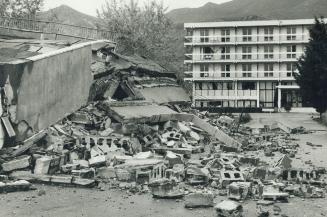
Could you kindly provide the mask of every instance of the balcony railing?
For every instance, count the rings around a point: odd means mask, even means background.
[[[114,37],[113,33],[102,29],[100,29],[85,27],[60,23],[47,21],[34,20],[21,18],[6,17],[0,16],[0,28],[10,29],[13,30],[30,31],[48,34],[54,34],[67,36],[91,40],[95,40],[104,39],[113,41]]]
[[[249,99],[256,100],[258,96],[258,94],[257,90],[195,90],[193,97],[196,99],[222,99],[226,100],[245,99]]]
[[[295,76],[293,76],[295,72],[289,71],[220,71],[214,72],[210,71],[204,72],[198,71],[195,71],[191,72],[186,72],[193,75],[192,79],[191,77],[186,80],[200,80],[204,81],[209,80],[207,81],[214,80],[229,80],[240,79],[245,80],[250,79],[248,80],[255,79],[274,79],[278,80],[287,79],[293,80]]]
[[[272,61],[272,62],[276,61],[285,60],[296,61],[297,57],[298,58],[302,56],[303,52],[285,52],[263,53],[256,53],[252,52],[254,53],[216,53],[194,54],[185,54],[185,60],[197,61],[206,62],[226,62],[245,61],[243,62],[252,61],[265,61],[269,62]]]
[[[185,36],[185,44],[191,43],[192,44],[223,44],[246,43],[244,44],[251,43],[285,43],[304,42],[308,42],[309,40],[309,35],[310,34],[307,33],[303,34],[286,34],[266,35],[262,34],[254,35],[247,35],[245,36],[241,35],[219,36]]]

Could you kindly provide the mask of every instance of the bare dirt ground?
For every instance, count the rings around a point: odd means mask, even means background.
[[[153,199],[150,194],[142,195],[137,195],[129,194],[123,191],[113,189],[101,191],[97,189],[84,189],[53,186],[36,185],[37,191],[21,192],[0,195],[0,217],[10,216],[25,217],[78,217],[82,216],[91,217],[208,217],[215,216],[214,208],[204,209],[185,209],[183,201],[169,200],[161,200]],[[299,152],[293,162],[296,166],[305,166],[305,161],[311,160],[314,165],[327,167],[327,127],[323,126],[312,120],[310,114],[284,114],[252,114],[253,120],[250,125],[266,123],[277,120],[292,127],[303,126],[308,130],[315,130],[313,134],[298,135],[300,147]],[[316,217],[327,216],[327,199],[310,199],[292,198],[289,203],[276,204],[282,208],[282,213],[290,217]],[[247,217],[255,217],[256,206],[254,201],[246,201],[243,204],[245,210],[244,215]],[[307,141],[317,144],[323,145],[323,147],[315,148],[306,145]],[[38,196],[39,190],[45,190],[46,194],[42,196]],[[216,198],[217,203],[225,198],[224,197],[220,197]]]

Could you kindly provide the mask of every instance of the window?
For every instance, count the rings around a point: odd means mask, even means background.
[[[252,71],[252,65],[250,64],[242,64],[242,71],[245,72]]]
[[[244,73],[243,71],[242,76],[243,77],[252,77],[252,73],[247,72],[249,73]]]
[[[252,72],[251,74],[252,69],[252,65],[250,64],[243,64],[242,67],[242,77],[252,77]]]
[[[242,90],[255,90],[255,82],[243,82],[242,85]]]
[[[243,40],[244,42],[251,41],[252,41],[252,29],[250,28],[243,28],[242,33],[243,31]]]
[[[230,72],[230,68],[231,68],[229,64],[225,64],[227,65],[222,65],[222,71],[225,72]]]
[[[268,46],[264,46],[264,58],[267,59],[273,59],[274,57],[274,53],[273,55],[274,50],[273,46],[267,45]]]
[[[292,63],[288,63],[287,66],[287,77],[292,77],[294,72],[296,69],[296,64]]]
[[[221,54],[221,59],[230,59],[230,47],[222,47],[222,52],[221,50],[222,56]]]
[[[186,32],[186,36],[193,36],[193,29],[187,29]]]
[[[273,71],[274,69],[274,65],[272,64],[265,64],[264,67],[264,77],[273,77],[274,75]]]
[[[207,29],[204,29],[200,30],[200,41],[201,43],[205,43],[209,42],[209,30]]]
[[[227,90],[233,90],[233,83],[231,82],[226,83],[227,85]]]
[[[215,101],[213,102],[209,102],[209,107],[222,107],[222,101]]]
[[[264,41],[273,41],[273,36],[274,32],[273,34],[274,31],[273,27],[265,27],[264,30]]]
[[[296,45],[289,45],[291,46],[287,46],[287,58],[296,58]]]
[[[230,30],[228,29],[224,29],[222,30],[221,31],[221,41],[224,42],[230,42]]]
[[[222,70],[221,77],[230,77],[230,65],[228,64],[226,65],[222,65]]]
[[[200,73],[200,77],[209,77],[209,73],[202,73],[205,72],[209,72],[209,65],[207,64],[201,64],[200,67],[200,72],[203,72],[201,73]]]
[[[214,52],[212,48],[210,47],[205,47],[201,48],[201,51],[203,60],[209,60],[213,59],[214,55]]]
[[[287,40],[296,40],[296,27],[287,27]]]
[[[221,73],[221,77],[230,77],[230,73]]]
[[[184,64],[184,71],[187,72],[192,72],[193,70],[193,64]]]
[[[212,89],[214,90],[218,90],[218,86],[217,83],[213,82],[212,85]]]
[[[250,46],[246,46],[242,47],[242,59],[251,59],[252,57],[252,53],[251,55],[252,51],[252,47]]]
[[[195,83],[195,89],[198,90],[202,90],[202,83]]]

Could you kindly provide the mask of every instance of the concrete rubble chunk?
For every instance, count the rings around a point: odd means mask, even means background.
[[[185,207],[188,208],[194,208],[209,207],[213,207],[214,205],[214,195],[211,193],[193,193],[186,195],[184,199],[185,199]]]
[[[110,179],[117,178],[116,171],[114,167],[101,167],[96,170],[96,176],[102,179]]]
[[[97,167],[102,166],[106,164],[106,156],[102,155],[100,156],[94,157],[89,159],[89,165],[93,167]]]
[[[215,210],[217,215],[217,217],[232,217],[237,216],[242,217],[243,215],[243,206],[240,204],[234,201],[230,200],[225,200],[215,206]]]
[[[228,187],[228,197],[229,199],[238,200],[244,200],[248,198],[252,191],[251,187],[252,187],[250,182],[232,182]]]
[[[8,172],[20,169],[24,169],[30,166],[31,162],[31,157],[29,156],[22,156],[20,157],[15,159],[8,162],[3,163],[2,166],[3,171]]]
[[[184,197],[184,193],[178,186],[175,182],[165,179],[160,179],[150,183],[149,186],[151,188],[152,194],[154,198],[167,199],[175,199]]]

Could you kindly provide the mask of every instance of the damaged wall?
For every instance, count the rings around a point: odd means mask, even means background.
[[[26,59],[26,61],[18,66],[17,65],[5,66],[3,71],[7,78],[7,89],[11,89],[13,94],[12,98],[9,103],[12,105],[10,111],[14,122],[26,121],[35,131],[39,131],[47,127],[61,119],[65,116],[75,111],[85,104],[86,104],[89,96],[89,92],[92,81],[92,77],[90,69],[92,58],[91,43],[83,43],[48,53],[35,56]],[[12,114],[16,112],[16,117]]]

